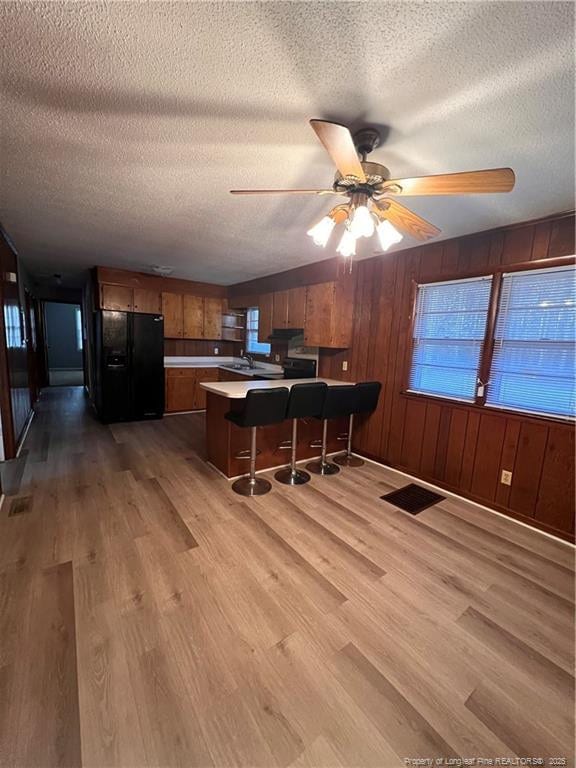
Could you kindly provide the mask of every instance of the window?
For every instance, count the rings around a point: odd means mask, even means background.
[[[493,276],[440,283],[422,284],[417,287],[409,391],[493,407],[549,416],[573,417],[576,410],[575,377],[576,355],[576,271],[573,265],[504,273],[497,271]],[[489,315],[490,319],[486,349],[484,345]]]
[[[486,401],[490,405],[537,413],[570,416],[575,410],[574,374],[575,366],[575,289],[573,268],[555,268],[503,274],[498,315],[494,336],[494,348]]]
[[[75,307],[75,318],[76,340],[77,350],[82,350],[83,348],[82,319],[81,311],[80,307]]]
[[[475,400],[479,367],[487,319],[491,288],[491,277],[420,285],[418,289],[414,326],[412,364],[409,385],[411,391],[439,396],[443,396],[471,402]]]
[[[271,351],[271,345],[268,343],[258,342],[258,332],[259,312],[258,308],[251,308],[247,310],[246,350],[249,353],[254,353],[258,354],[269,355]]]

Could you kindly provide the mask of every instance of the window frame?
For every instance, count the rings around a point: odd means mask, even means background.
[[[512,408],[488,404],[486,399],[495,343],[494,336],[498,315],[500,296],[504,274],[530,270],[542,270],[565,266],[576,266],[576,255],[493,266],[483,269],[471,270],[458,274],[451,273],[437,277],[427,276],[422,279],[412,279],[409,324],[409,350],[406,361],[401,392],[404,397],[419,399],[424,398],[451,404],[455,407],[463,407],[550,422],[574,424],[576,417],[572,416],[549,414],[539,414]],[[476,277],[492,277],[492,283],[485,332],[480,358],[478,378],[484,389],[482,395],[478,395],[478,388],[473,402],[444,395],[436,395],[417,392],[409,389],[409,385],[414,349],[414,334],[419,286],[442,282],[464,280]]]
[[[271,343],[267,342],[259,342],[258,337],[259,333],[260,309],[257,305],[246,309],[246,322],[244,342],[245,352],[250,355],[255,356],[260,356],[268,359],[272,353]],[[249,350],[249,341],[251,329],[249,327],[249,313],[253,310],[258,311],[258,326],[256,330],[256,343],[261,344],[268,344],[269,348],[269,352],[253,351]]]

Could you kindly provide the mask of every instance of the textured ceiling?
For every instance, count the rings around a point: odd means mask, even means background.
[[[410,198],[411,207],[440,227],[444,238],[562,211],[574,207],[574,4],[547,2],[314,2],[1,3],[3,76],[0,219],[27,265],[36,274],[62,273],[67,277],[95,263],[144,270],[154,264],[171,265],[176,276],[229,284],[333,256],[334,241],[324,251],[313,246],[304,231],[331,205],[325,198],[236,198],[228,195],[229,188],[323,186],[331,182],[334,168],[306,121],[311,117],[328,118],[355,125],[374,124],[388,126],[386,142],[372,155],[398,177],[511,165],[518,175],[513,194],[450,198]],[[362,256],[372,255],[376,241],[366,241]]]

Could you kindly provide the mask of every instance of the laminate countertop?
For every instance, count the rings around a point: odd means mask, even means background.
[[[303,378],[287,380],[286,379],[274,380],[238,381],[224,382],[201,382],[200,386],[208,392],[227,398],[238,399],[245,398],[248,390],[253,389],[270,389],[280,387],[286,387],[289,389],[295,384],[306,383],[323,382],[330,386],[336,386],[352,384],[355,382],[336,380],[325,378]]]

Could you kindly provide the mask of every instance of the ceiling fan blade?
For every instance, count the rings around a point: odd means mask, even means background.
[[[230,193],[234,195],[262,195],[285,194],[294,194],[325,195],[332,194],[341,195],[342,193],[329,189],[260,189],[256,190],[230,190]]]
[[[353,175],[365,183],[366,179],[352,136],[347,126],[332,122],[313,119],[309,123],[335,164],[339,172],[344,176]]]
[[[391,199],[387,199],[381,203],[376,203],[377,207],[382,213],[382,217],[390,221],[394,226],[419,240],[423,241],[436,236],[442,231],[438,228],[396,201]]]
[[[382,186],[382,191],[400,195],[450,195],[496,193],[502,193],[511,191],[515,184],[515,174],[511,168],[500,168],[467,172],[400,179],[386,180]]]

